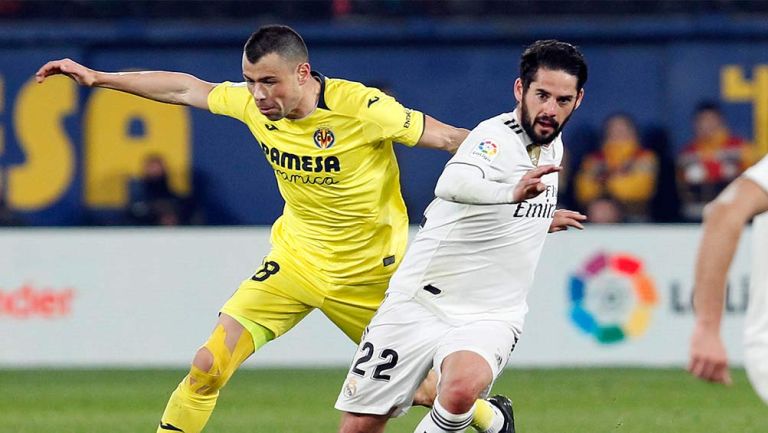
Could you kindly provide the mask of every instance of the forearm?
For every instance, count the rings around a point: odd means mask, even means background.
[[[700,243],[695,270],[694,283],[694,307],[698,324],[709,329],[719,329],[722,316],[728,272],[732,258],[738,245],[744,222],[736,215],[728,211],[727,205],[714,202],[708,207],[705,215],[702,238]]]
[[[470,132],[466,129],[454,127],[443,123],[425,114],[425,121],[424,132],[420,140],[416,145],[419,147],[424,147],[447,151],[454,154],[458,148]]]
[[[207,104],[205,98],[212,88],[213,84],[205,82],[191,75],[184,73],[157,71],[148,71],[144,72],[122,72],[116,73],[96,72],[92,86],[117,90],[160,102],[181,105],[188,105],[206,108]]]
[[[460,163],[453,163],[447,165],[437,183],[435,190],[435,195],[440,198],[449,201],[468,204],[482,205],[505,204],[513,203],[515,185],[486,180],[481,169],[471,165]]]

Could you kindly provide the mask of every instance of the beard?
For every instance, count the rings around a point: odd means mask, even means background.
[[[544,145],[548,145],[559,135],[563,128],[570,118],[572,114],[572,112],[564,119],[562,123],[558,123],[554,118],[543,115],[539,116],[534,120],[530,119],[530,114],[524,101],[521,101],[521,119],[522,127],[535,144]],[[554,130],[550,133],[545,135],[537,133],[534,128],[535,124],[542,121],[547,122],[549,126]]]

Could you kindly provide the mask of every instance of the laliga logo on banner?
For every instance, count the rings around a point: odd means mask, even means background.
[[[29,284],[25,284],[16,290],[5,290],[0,287],[0,320],[4,317],[8,317],[16,319],[24,319],[37,317],[46,318],[57,318],[69,316],[71,311],[72,302],[75,296],[75,289],[69,288],[59,290],[49,289],[37,289]]]
[[[618,254],[612,255],[600,252],[586,261],[582,269],[572,276],[570,282],[571,319],[577,327],[591,335],[600,343],[605,344],[617,343],[629,338],[637,337],[645,333],[650,324],[652,310],[658,302],[658,295],[654,283],[646,273],[641,260],[628,254]]]

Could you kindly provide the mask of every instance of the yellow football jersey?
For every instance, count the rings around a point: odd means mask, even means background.
[[[393,140],[411,146],[418,142],[424,130],[424,114],[404,107],[393,98],[376,89],[345,80],[328,78],[313,72],[322,85],[317,109],[306,118],[271,121],[260,113],[245,83],[224,82],[214,88],[208,98],[210,112],[239,119],[247,125],[258,142],[275,174],[280,192],[285,201],[284,214],[272,225],[272,246],[286,250],[318,272],[318,276],[331,283],[363,284],[387,280],[403,257],[407,241],[408,218],[400,190],[399,171],[393,148]]]

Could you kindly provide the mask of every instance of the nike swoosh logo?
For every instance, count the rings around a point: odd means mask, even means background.
[[[170,424],[162,423],[161,421],[160,426],[160,428],[164,430],[176,431],[184,433],[182,432],[184,431]]]
[[[267,130],[272,131],[279,129],[276,126],[269,124],[264,125],[266,126]]]
[[[368,100],[367,108],[368,106],[368,108],[373,104],[379,101],[381,99],[377,96]]]

